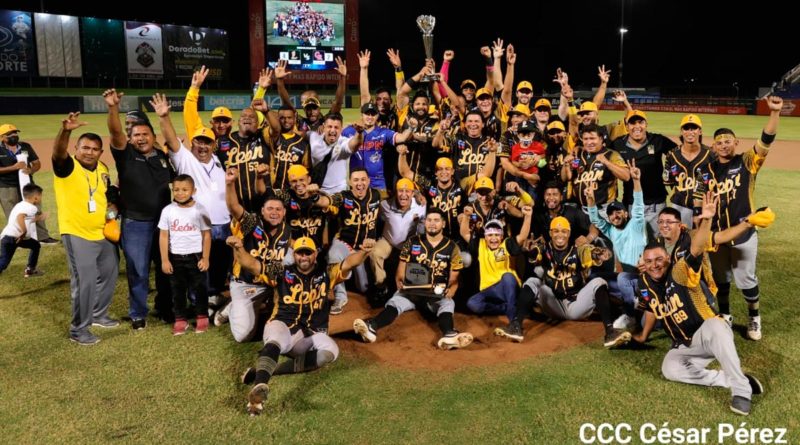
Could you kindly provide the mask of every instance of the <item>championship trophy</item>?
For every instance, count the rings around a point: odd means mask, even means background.
[[[422,33],[426,59],[433,59],[433,35],[432,33],[435,26],[436,18],[430,15],[422,15],[417,17],[416,22]],[[424,76],[421,80],[421,82],[430,82],[438,79],[438,73]]]

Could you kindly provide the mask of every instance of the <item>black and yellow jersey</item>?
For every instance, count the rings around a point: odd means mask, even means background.
[[[310,198],[301,198],[292,190],[285,192],[286,220],[290,226],[293,239],[298,239],[302,237],[307,237],[312,238],[317,246],[323,246],[323,234],[327,220],[327,216],[322,208],[315,206],[315,202]]]
[[[735,155],[728,163],[722,163],[717,159],[708,164],[702,177],[705,188],[719,197],[718,210],[712,222],[712,230],[721,231],[740,223],[755,210],[754,199],[754,192],[757,174],[765,161],[765,157],[759,155],[754,148],[742,154]],[[756,230],[752,228],[730,243],[733,245],[742,244],[748,240]]]
[[[670,254],[670,263],[674,265],[680,260],[690,255],[691,243],[692,238],[689,230],[685,226],[681,226],[681,231],[677,241],[674,245],[667,245],[666,240],[660,235],[656,237],[656,241],[660,244],[664,245],[667,250]],[[713,276],[710,260],[706,252],[715,251],[716,247],[713,244],[713,233],[702,256],[702,271],[701,278],[707,285],[712,295],[716,295],[717,289]]]
[[[663,180],[665,184],[673,188],[670,202],[683,207],[692,209],[693,205],[693,197],[700,179],[706,166],[710,163],[714,156],[709,148],[705,146],[701,146],[700,151],[695,158],[690,161],[685,158],[681,152],[680,145],[666,154]]]
[[[591,153],[582,150],[574,163],[574,169],[572,179],[574,197],[579,201],[582,206],[587,207],[586,198],[584,192],[587,187],[596,187],[594,191],[595,201],[597,206],[601,206],[609,202],[616,200],[618,193],[617,179],[613,172],[601,162],[596,159],[598,155],[603,154],[612,163],[622,167],[626,167],[624,160],[616,151],[605,148],[596,153]]]
[[[284,268],[270,268],[262,262],[262,271],[259,278],[274,288],[275,305],[269,321],[276,320],[285,323],[292,333],[302,330],[307,333],[312,330],[325,329],[321,320],[328,320],[324,315],[330,309],[329,294],[332,287],[346,280],[341,271],[341,263],[329,266],[324,263],[317,263],[316,267],[308,274],[301,273],[295,264]]]
[[[227,153],[227,162],[224,167],[238,167],[239,175],[236,185],[236,191],[240,201],[246,212],[258,212],[262,203],[256,187],[257,175],[257,168],[259,164],[269,165],[270,146],[264,136],[264,132],[260,131],[253,135],[246,137],[241,137],[237,131],[231,134],[231,146]]]
[[[489,139],[483,136],[475,138],[469,136],[463,132],[459,132],[454,135],[445,137],[443,151],[448,153],[454,164],[457,177],[463,180],[482,171],[486,158],[490,151],[488,145]],[[494,177],[493,172],[485,172],[489,178]]]
[[[709,304],[707,292],[700,284],[702,257],[697,257],[690,254],[673,265],[667,275],[667,279],[663,282],[659,283],[645,274],[640,275],[639,284],[639,305],[641,309],[651,312],[657,320],[661,321],[665,331],[673,340],[673,348],[683,344],[687,346],[691,345],[692,337],[705,321],[717,315]]]
[[[234,220],[231,224],[232,234],[242,239],[244,248],[250,255],[264,263],[276,262],[281,264],[291,245],[291,232],[285,222],[276,227],[274,234],[270,234],[261,218],[254,213],[245,213],[238,221]],[[250,283],[264,283],[259,278],[242,269],[238,262],[234,262],[232,274],[239,280]]]
[[[450,187],[439,187],[437,183],[432,183],[425,178],[421,178],[416,184],[422,192],[426,199],[426,205],[427,209],[437,208],[446,214],[446,222],[444,230],[445,236],[455,239],[459,239],[459,225],[457,219],[458,215],[462,212],[467,200],[465,192],[456,181],[452,180]]]
[[[577,247],[571,244],[563,250],[556,249],[550,242],[544,245],[535,246],[529,254],[530,259],[539,264],[545,269],[544,284],[551,288],[555,296],[562,299],[574,299],[578,292],[583,288],[590,269],[595,264],[592,258],[593,245],[587,244]]]
[[[331,195],[331,204],[327,210],[338,217],[339,227],[338,238],[353,248],[358,248],[366,238],[377,239],[377,223],[381,197],[378,190],[370,188],[363,199],[359,199],[349,190]]]
[[[276,142],[272,147],[270,160],[271,182],[271,187],[275,189],[285,189],[289,188],[288,171],[292,165],[302,165],[311,171],[310,146],[308,141],[301,133],[292,132],[279,134]]]
[[[447,284],[449,281],[449,273],[452,271],[459,271],[464,268],[462,261],[459,248],[454,241],[447,237],[442,237],[442,239],[436,246],[432,246],[429,241],[427,235],[414,235],[407,240],[402,246],[400,254],[400,260],[409,263],[420,264],[429,270],[432,284]]]

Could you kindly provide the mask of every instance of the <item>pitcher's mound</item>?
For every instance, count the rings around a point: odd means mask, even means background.
[[[378,340],[371,344],[364,343],[358,335],[353,332],[353,321],[357,318],[368,318],[377,314],[380,309],[371,309],[362,295],[349,293],[349,302],[341,315],[330,316],[330,333],[336,340],[343,355],[362,357],[390,366],[413,369],[454,370],[462,367],[486,365],[517,361],[539,354],[556,352],[578,345],[593,342],[601,343],[603,336],[602,323],[595,321],[553,321],[545,322],[526,320],[524,324],[524,341],[518,344],[494,335],[494,329],[507,324],[505,317],[497,316],[477,316],[469,314],[455,313],[455,328],[461,332],[470,332],[476,338],[470,346],[461,350],[442,351],[435,345],[441,335],[435,318],[426,320],[420,312],[414,311],[401,314],[394,323],[378,332]]]

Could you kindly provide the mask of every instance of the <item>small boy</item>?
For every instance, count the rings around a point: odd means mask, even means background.
[[[202,205],[194,201],[192,197],[195,192],[194,180],[190,175],[180,174],[173,181],[173,194],[174,202],[163,209],[158,226],[160,230],[160,250],[163,272],[170,277],[174,308],[176,318],[173,328],[173,335],[184,335],[188,329],[187,314],[187,294],[191,290],[195,296],[197,318],[195,332],[198,334],[206,332],[208,325],[208,297],[205,272],[208,270],[211,241],[211,225],[209,213]]]
[[[30,183],[23,187],[23,200],[15,205],[10,213],[8,223],[0,235],[0,274],[8,267],[18,247],[30,249],[27,266],[24,273],[25,278],[44,274],[37,266],[40,249],[40,243],[36,238],[36,223],[45,219],[47,214],[38,214],[37,206],[41,203],[43,189],[36,184]]]

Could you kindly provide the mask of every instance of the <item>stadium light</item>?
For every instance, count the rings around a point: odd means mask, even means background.
[[[620,29],[619,27],[620,43],[619,69],[618,86],[620,89],[623,85],[623,61],[624,39],[624,35],[628,32],[628,28],[621,27]]]

